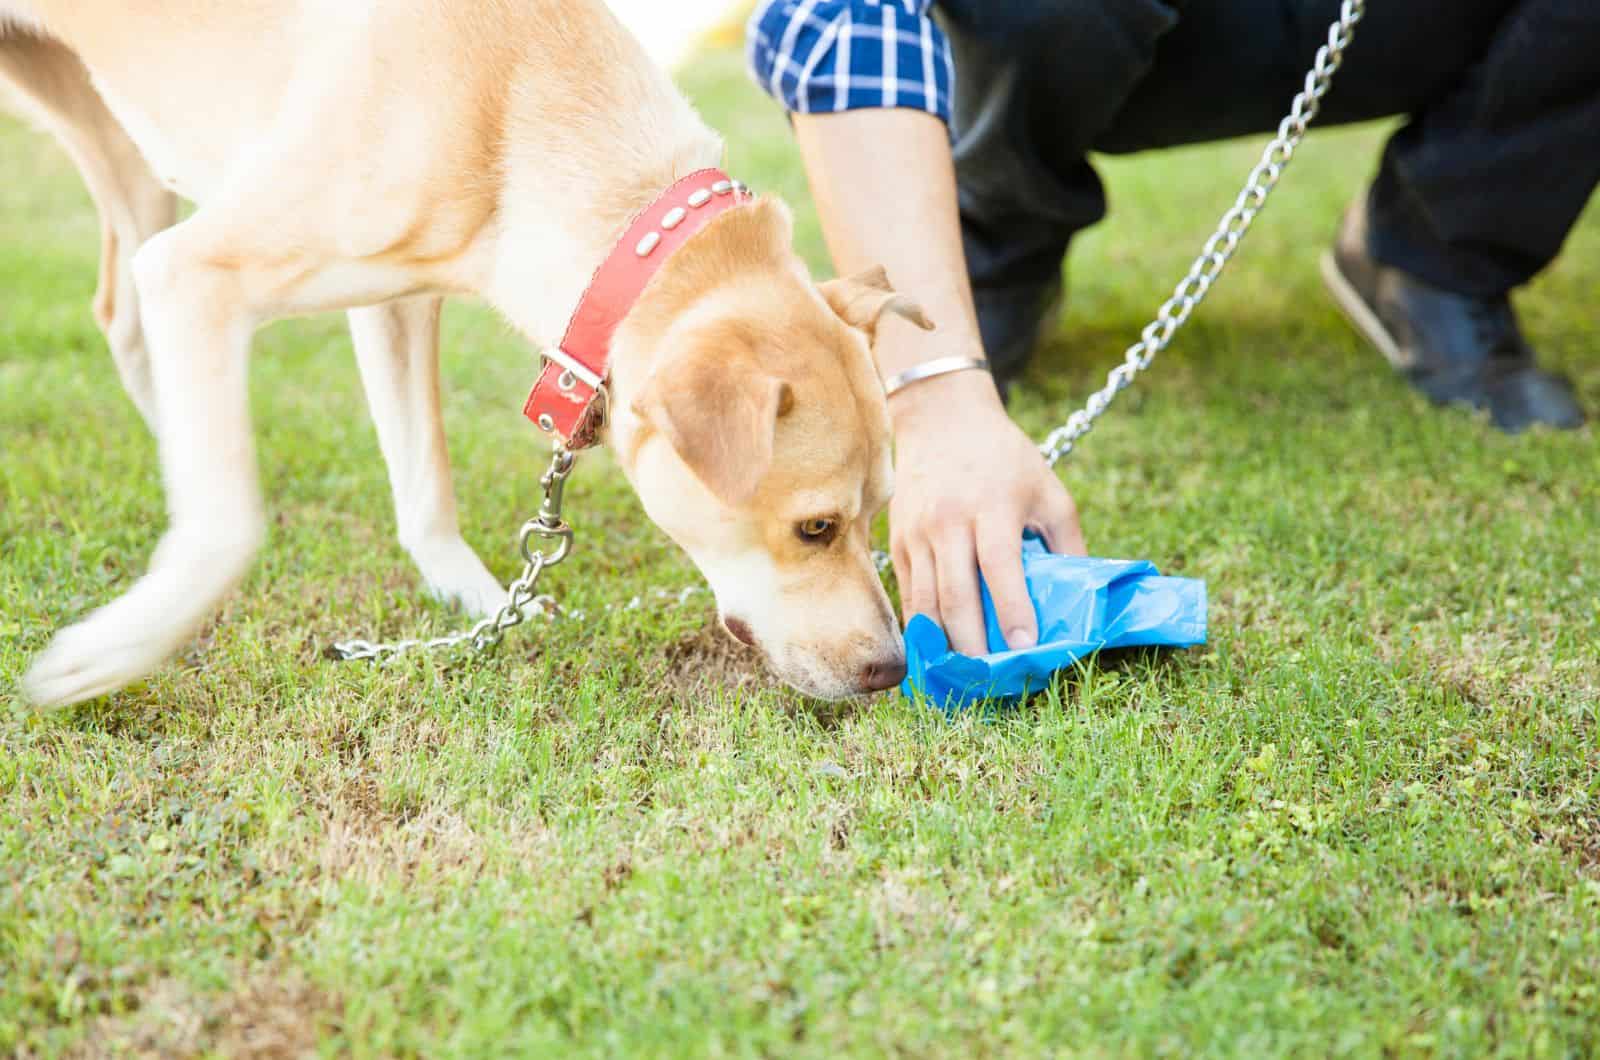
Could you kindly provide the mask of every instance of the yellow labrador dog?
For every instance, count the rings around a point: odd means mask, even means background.
[[[104,260],[96,308],[128,392],[158,438],[171,522],[144,575],[121,597],[58,634],[25,676],[25,691],[39,704],[65,704],[103,694],[152,671],[189,638],[248,569],[265,533],[245,384],[252,332],[276,317],[345,309],[392,485],[401,538],[431,589],[481,614],[501,602],[504,592],[460,537],[439,408],[437,357],[440,298],[475,294],[545,349],[557,342],[590,278],[637,214],[683,176],[720,162],[723,146],[599,0],[227,0],[0,0],[0,80],[72,153],[103,215]],[[878,274],[815,285],[793,250],[789,215],[781,203],[762,198],[722,212],[667,258],[614,331],[605,440],[613,446],[648,515],[686,550],[710,583],[729,631],[762,649],[781,678],[806,693],[830,698],[891,687],[904,670],[897,624],[869,557],[867,524],[891,494],[889,420],[868,343],[884,311],[921,318]],[[175,225],[174,192],[199,204],[194,215]]]

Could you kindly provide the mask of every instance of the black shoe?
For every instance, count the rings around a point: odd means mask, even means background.
[[[1323,256],[1322,271],[1327,288],[1350,321],[1415,387],[1437,404],[1463,404],[1488,411],[1494,425],[1511,434],[1536,425],[1567,429],[1582,426],[1585,416],[1567,379],[1539,370],[1507,297],[1477,298],[1440,289],[1397,269],[1379,264],[1369,255],[1364,204],[1350,209],[1332,251]]]
[[[1064,300],[1062,283],[1058,280],[1039,286],[997,289],[977,289],[974,293],[981,338],[998,388],[1003,399],[1008,399],[1011,387],[1021,375],[1033,352],[1047,332],[1053,329],[1059,319]]]

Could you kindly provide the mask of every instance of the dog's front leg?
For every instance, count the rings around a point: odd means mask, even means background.
[[[488,614],[505,602],[505,591],[460,534],[441,411],[438,365],[440,298],[405,299],[348,313],[352,337],[371,411],[390,476],[400,541],[414,560],[431,591],[444,600],[458,603],[476,617]]]

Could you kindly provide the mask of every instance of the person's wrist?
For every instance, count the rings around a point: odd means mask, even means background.
[[[988,412],[1004,408],[994,381],[989,371],[973,370],[952,373],[918,381],[888,398],[891,425],[897,437],[929,427],[940,429],[975,413]]]

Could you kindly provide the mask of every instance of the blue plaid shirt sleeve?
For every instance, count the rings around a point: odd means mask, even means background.
[[[749,64],[755,80],[791,112],[816,113],[875,107],[903,107],[928,111],[949,124],[954,65],[947,40],[929,14],[935,0],[761,0],[747,25]]]

